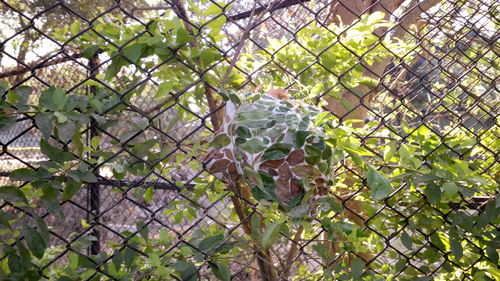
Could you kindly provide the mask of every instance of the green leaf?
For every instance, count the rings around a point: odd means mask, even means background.
[[[144,194],[144,200],[148,203],[152,201],[154,193],[154,188],[155,187],[151,186],[147,188]]]
[[[81,23],[78,19],[77,21],[74,21],[70,26],[70,30],[72,35],[75,35],[79,32]]]
[[[21,262],[22,268],[26,269],[30,267],[31,257],[31,256],[28,250],[20,239],[16,239],[16,245],[18,249],[19,255]]]
[[[63,110],[68,100],[68,97],[64,90],[59,88],[51,87],[50,88],[44,91],[42,91],[39,101],[39,105],[44,107],[52,111],[59,111]]]
[[[291,210],[287,212],[287,216],[288,216],[292,219],[296,219],[303,218],[308,215],[308,214],[310,210],[310,205],[308,204],[301,204],[297,206],[291,209]],[[296,198],[300,199],[303,197],[299,195],[300,196],[293,197]],[[294,202],[290,202],[289,205],[292,205],[293,203]],[[295,205],[297,205],[297,203],[294,204]]]
[[[58,88],[53,88],[55,89],[52,93],[51,95],[52,101],[58,111],[60,111],[64,110],[65,107],[68,102],[69,98],[66,92],[62,89]]]
[[[89,47],[88,47],[84,49],[83,53],[83,57],[88,59],[95,55],[95,54],[98,50],[99,49],[98,45],[94,45]]]
[[[120,37],[120,30],[117,25],[109,23],[105,23],[107,24],[100,24],[99,27],[102,27],[102,31],[100,30],[104,35],[112,38],[118,40]]]
[[[41,197],[41,201],[43,205],[47,207],[49,212],[63,219],[64,215],[62,208],[59,204],[59,202],[58,197],[60,192],[59,190],[60,184],[55,185],[51,184],[53,185],[47,185],[43,187],[42,192],[43,190],[43,194]]]
[[[460,261],[463,256],[463,249],[460,241],[460,237],[457,234],[453,233],[454,234],[450,234],[449,241],[451,252],[457,261]]]
[[[63,192],[62,201],[66,201],[71,199],[72,197],[78,193],[81,187],[81,184],[69,178],[65,185]]]
[[[96,136],[92,137],[92,138],[90,142],[91,147],[95,150],[97,150],[98,149],[101,142],[101,138],[99,136]]]
[[[45,242],[41,235],[33,228],[27,225],[24,225],[23,228],[24,235],[25,235],[28,247],[35,257],[39,258],[43,257],[46,246]]]
[[[160,258],[157,254],[149,254],[149,261],[152,266],[159,267],[162,265]]]
[[[6,81],[1,81],[0,84],[0,96],[4,96],[5,93],[9,87],[9,83]]]
[[[12,128],[16,123],[16,117],[14,116],[6,116],[2,113],[0,113],[0,130],[5,130],[9,128]]]
[[[444,193],[443,196],[448,199],[454,199],[454,197],[458,196],[459,187],[453,182],[451,182],[443,184],[443,189]]]
[[[140,143],[135,144],[132,150],[135,155],[142,158],[148,156],[148,154],[152,151],[150,151],[153,146],[158,143],[158,141],[154,139],[150,139]]]
[[[45,245],[49,245],[50,237],[50,232],[48,227],[43,219],[36,215],[34,217],[38,231],[43,240],[45,244]]]
[[[383,158],[386,163],[389,162],[394,155],[396,151],[396,145],[394,142],[390,142],[385,148],[383,154]]]
[[[142,53],[142,44],[136,43],[125,47],[122,53],[124,58],[128,59],[127,60],[126,64],[127,64],[131,62],[132,63],[136,64],[141,57]]]
[[[408,146],[405,144],[401,144],[399,149],[398,151],[400,155],[401,159],[406,159],[411,157],[411,154],[410,154]]]
[[[156,46],[155,51],[156,53],[159,57],[161,61],[166,61],[172,58],[173,54],[172,50],[170,47],[163,45],[159,46]]]
[[[216,136],[210,144],[210,146],[218,149],[222,148],[230,144],[231,141],[229,137],[225,134],[221,134],[217,136]]]
[[[12,105],[16,105],[17,102],[19,98],[17,94],[16,95],[15,91],[8,91],[6,96],[6,100]]]
[[[219,6],[219,5],[215,3],[211,3],[207,8],[203,10],[202,15],[206,16],[215,15],[221,14],[223,11]]]
[[[270,248],[273,244],[278,238],[280,234],[281,228],[283,227],[285,220],[285,218],[281,218],[266,227],[262,236],[261,243],[263,248],[265,249]]]
[[[138,221],[136,224],[136,229],[139,230],[140,228],[139,235],[143,238],[147,240],[149,235],[149,229],[146,225],[144,221]]]
[[[173,268],[179,272],[181,280],[184,281],[195,281],[198,279],[197,276],[197,269],[195,265],[191,262],[179,261],[172,265],[172,269]]]
[[[52,118],[51,120],[52,115],[50,113],[46,112],[41,112],[35,115],[35,124],[42,134],[42,137],[47,140],[50,138],[50,135],[52,131],[53,127]]]
[[[9,221],[15,218],[15,217],[8,213],[4,212],[0,210],[0,225],[2,225],[12,230],[12,228]]]
[[[401,241],[404,246],[409,250],[412,250],[413,248],[413,242],[411,238],[406,231],[403,231],[401,235]]]
[[[329,255],[330,255],[329,251],[326,249],[322,243],[316,242],[316,244],[312,245],[312,247],[318,256],[319,256],[326,262],[328,262],[330,259]]]
[[[87,171],[80,175],[82,181],[89,183],[93,183],[97,182],[97,178],[94,173],[90,171]]]
[[[441,236],[437,233],[432,233],[430,237],[431,241],[434,245],[435,246],[439,249],[444,251],[446,248],[445,244],[444,244]]]
[[[370,165],[368,167],[367,186],[371,188],[371,194],[373,199],[376,200],[382,199],[389,195],[392,190],[391,184],[390,183],[388,179],[387,179],[382,175],[375,169]]]
[[[56,147],[50,145],[46,140],[42,139],[40,141],[40,148],[41,152],[47,156],[52,160],[56,162],[61,163],[66,161],[70,161],[75,159],[74,155],[66,151],[62,151],[62,150]]]
[[[309,131],[297,131],[295,134],[294,140],[294,144],[295,148],[300,148],[304,145],[306,138],[312,133]]]
[[[363,272],[363,267],[364,267],[363,263],[359,258],[355,258],[353,262],[351,264],[351,272],[353,277],[357,278],[361,277],[361,276]]]
[[[214,51],[209,49],[203,49],[200,54],[200,58],[203,65],[206,66],[207,66],[214,61],[215,55],[214,56]]]
[[[373,156],[375,155],[366,149],[361,147],[345,147],[345,150],[350,153],[353,153],[358,155],[369,156]]]
[[[239,145],[240,148],[250,153],[255,154],[262,151],[267,147],[260,139],[254,138],[250,140]]]
[[[10,177],[13,181],[32,181],[38,179],[38,175],[37,175],[36,171],[33,170],[28,168],[19,168],[21,169],[17,169],[11,172]]]
[[[441,200],[441,190],[439,186],[434,182],[429,182],[426,187],[425,191],[425,195],[426,195],[429,202],[429,203],[434,204],[436,204],[440,202]]]
[[[250,168],[245,166],[244,168],[243,166],[244,175],[251,183],[258,186],[259,187],[264,187],[264,184],[261,175],[264,173],[260,172],[257,172],[254,170]]]
[[[275,143],[267,149],[265,151],[261,159],[261,161],[275,160],[281,159],[287,157],[291,150],[292,146],[291,144],[277,143]]]
[[[11,186],[4,186],[0,187],[0,199],[2,199],[9,202],[19,202],[28,204],[28,202],[25,196],[21,190],[17,187]]]
[[[259,215],[254,213],[251,218],[250,222],[251,226],[251,234],[253,239],[258,240],[260,236],[261,228],[261,221]]]
[[[96,272],[96,270],[92,268],[90,268],[88,269],[82,273],[81,272],[80,279],[81,280],[91,280],[91,278]]]
[[[226,22],[226,17],[224,16],[220,16],[207,23],[207,24],[208,27],[212,28],[212,29],[209,34],[214,37],[218,35],[219,35],[220,31],[222,27]]]
[[[203,239],[200,243],[198,247],[199,250],[204,251],[210,250],[219,246],[223,243],[225,239],[224,234],[218,234],[220,235],[211,236]]]
[[[242,112],[239,114],[239,118],[241,118],[243,122],[244,121],[249,121],[251,122],[257,120],[262,120],[270,117],[274,114],[272,112],[268,110],[258,109],[253,109],[253,110]]]
[[[22,262],[20,257],[16,254],[16,252],[13,248],[9,246],[5,246],[4,249],[8,256],[8,266],[12,273],[13,272],[20,272],[22,271],[24,266]]]
[[[68,119],[63,113],[59,112],[54,112],[54,116],[56,117],[58,123],[60,124],[65,123]]]
[[[170,81],[163,81],[158,87],[157,93],[155,95],[156,99],[157,98],[165,96],[172,91],[173,87],[173,83]]]
[[[357,82],[361,84],[370,88],[375,88],[378,83],[378,81],[379,80],[368,77],[361,77],[357,79]],[[365,42],[363,43],[367,43],[367,45],[370,45],[379,39],[377,36],[367,35],[371,38],[373,38],[373,42]],[[366,40],[368,37],[365,38],[365,39]]]
[[[194,37],[190,35],[188,31],[185,29],[181,27],[177,29],[177,38],[176,36],[177,43],[182,44],[190,42],[194,39]]]
[[[273,202],[280,202],[279,198],[276,193],[275,181],[274,181],[273,177],[263,171],[256,172],[251,169],[245,167],[244,169],[245,175],[256,179],[256,182],[252,181],[252,183],[257,185],[252,188],[252,193],[255,199],[259,201],[263,199]]]
[[[29,98],[34,90],[31,87],[27,86],[19,86],[14,89],[14,91],[10,91],[7,97],[7,98],[11,104],[15,105],[18,109],[19,110],[23,111],[24,110],[28,110]],[[12,98],[15,100],[10,100]]]
[[[70,141],[73,137],[77,129],[77,127],[74,121],[73,121],[70,120],[65,123],[57,127],[57,130],[59,138],[62,142],[66,143]]]
[[[124,59],[120,57],[116,57],[112,59],[112,63],[108,66],[105,73],[105,77],[104,79],[109,81],[109,80],[113,78],[117,75],[124,64],[126,64],[126,61],[122,60]],[[92,107],[93,103],[98,102],[98,100],[91,100],[90,103]],[[100,112],[102,110],[96,110]]]
[[[247,139],[252,137],[252,134],[250,130],[245,126],[238,126],[236,130],[236,133],[239,138]]]
[[[488,245],[486,249],[487,257],[493,261],[493,264],[498,265],[499,260],[499,256],[497,250],[497,248],[492,245]]]
[[[318,126],[323,123],[324,120],[329,116],[330,116],[330,112],[328,111],[324,111],[320,113],[316,116],[315,123],[314,121],[315,126]]]
[[[128,247],[124,250],[123,259],[125,264],[125,268],[130,269],[134,261],[138,255],[137,251],[134,250],[129,247]],[[134,246],[138,246],[134,244],[136,243],[132,243],[131,246],[136,247]]]
[[[214,262],[210,262],[209,265],[212,270],[213,274],[220,280],[225,281],[230,281],[231,279],[231,273],[228,267],[222,264]]]
[[[310,165],[314,165],[320,162],[322,154],[322,151],[315,147],[310,145],[306,145],[305,147],[306,157],[306,163]]]

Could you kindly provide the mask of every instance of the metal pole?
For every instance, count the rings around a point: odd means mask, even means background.
[[[99,181],[95,183],[89,183],[89,202],[90,212],[93,217],[91,218],[96,224],[99,220],[100,212],[100,186]],[[94,227],[92,230],[92,234],[96,239],[91,242],[90,249],[90,254],[97,255],[100,251],[100,232]],[[97,53],[89,59],[90,77],[95,77],[98,71],[97,67],[98,65],[98,55]],[[93,137],[98,136],[98,130],[97,128],[98,124],[96,120],[92,118],[90,125],[90,135],[88,140],[89,144]],[[89,92],[95,95],[97,91],[96,86],[92,85]],[[92,158],[99,158],[96,156],[92,156]],[[96,173],[96,171],[93,172]]]

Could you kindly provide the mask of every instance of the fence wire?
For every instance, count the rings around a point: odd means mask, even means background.
[[[234,194],[206,172],[203,146],[210,142],[219,126],[215,120],[224,112],[224,104],[216,94],[223,90],[216,77],[231,80],[226,87],[239,92],[265,91],[275,88],[286,89],[292,97],[302,97],[302,90],[317,103],[337,97],[351,103],[338,110],[332,110],[332,103],[322,105],[336,116],[339,127],[361,118],[366,130],[351,135],[369,153],[384,159],[384,152],[373,151],[374,146],[411,144],[415,137],[435,141],[435,147],[423,154],[421,165],[434,169],[433,162],[442,149],[447,149],[459,159],[474,159],[478,161],[473,169],[477,175],[488,175],[498,184],[499,97],[498,92],[498,2],[485,0],[405,1],[282,0],[278,1],[88,1],[12,1],[0,0],[0,82],[9,82],[2,99],[15,107],[21,103],[37,105],[43,91],[51,87],[62,88],[68,95],[103,97],[102,113],[114,116],[111,121],[102,123],[98,115],[79,129],[81,144],[103,153],[85,160],[96,180],[88,180],[72,198],[60,203],[60,209],[35,198],[33,207],[1,199],[0,210],[19,218],[11,227],[19,230],[24,225],[36,226],[35,216],[42,218],[51,233],[45,256],[33,262],[41,280],[153,280],[151,248],[160,248],[164,271],[157,270],[164,280],[224,280],[214,269],[214,258],[224,253],[232,280],[328,280],[327,271],[339,273],[331,280],[351,280],[341,273],[347,269],[358,280],[443,280],[494,280],[500,278],[497,247],[491,252],[472,235],[455,242],[440,230],[444,225],[457,225],[456,231],[465,233],[477,225],[498,234],[498,191],[463,195],[457,202],[436,206],[424,191],[402,199],[397,199],[413,187],[403,181],[388,198],[359,210],[352,202],[366,201],[367,176],[352,167],[353,157],[346,154],[334,171],[336,175],[350,174],[360,182],[348,193],[334,196],[346,215],[335,214],[327,218],[338,222],[337,227],[360,227],[350,237],[336,240],[340,250],[327,260],[317,246],[328,248],[325,238],[330,233],[321,216],[311,218],[307,236],[293,235],[295,228],[280,231],[279,242],[266,261],[277,268],[275,279],[262,272],[260,250],[253,248],[235,211]],[[0,172],[2,185],[28,189],[37,184],[34,180],[13,180],[10,172],[23,168],[37,170],[51,159],[40,147],[44,133],[30,111],[18,115],[13,124],[2,124],[0,131]],[[182,36],[197,38],[202,47],[187,40],[180,45],[168,45],[153,58],[140,61],[126,54],[136,41],[152,47],[153,34],[162,19],[169,19],[173,25],[183,25],[188,33]],[[363,54],[351,48],[354,41],[343,41],[342,37],[375,11],[383,11],[385,19],[396,24],[373,31],[377,38]],[[221,229],[225,238],[220,248],[231,244],[231,249],[210,252],[199,244],[207,230]],[[326,60],[329,50],[341,50],[359,62],[352,66],[331,68]],[[320,31],[312,36],[318,43],[324,38],[337,38],[321,51],[301,36],[313,25]],[[74,151],[77,141],[73,138],[62,141],[59,132],[50,136],[50,143],[64,151]],[[357,70],[376,81],[356,89],[348,82]],[[346,243],[357,235],[374,239],[368,256],[357,252],[367,245]],[[386,38],[402,38],[406,45],[395,55]],[[10,234],[1,228],[0,237],[12,246],[23,234]],[[199,68],[184,58],[190,54],[205,52]],[[155,140],[154,154],[147,154],[136,145]],[[467,249],[468,262],[457,261],[457,243]],[[127,271],[127,278],[119,270],[139,259],[150,261]],[[367,64],[371,52],[383,48],[386,56]],[[8,272],[8,252],[4,250],[0,270]],[[182,275],[188,265],[178,261],[190,261],[195,267],[192,275]],[[493,216],[488,223],[466,220],[472,217]],[[262,203],[248,202],[253,212],[262,213]],[[488,275],[481,271],[490,263],[497,271]],[[330,28],[331,23],[346,27],[340,34]],[[15,92],[20,100],[14,105],[9,98],[9,92]],[[457,149],[459,142],[471,142],[467,150]],[[490,241],[498,247],[497,236],[480,239]],[[306,88],[303,81],[312,81],[319,86]],[[286,256],[293,247],[297,249],[293,257]],[[119,59],[124,65],[113,72]],[[458,132],[462,136],[457,140],[450,137]],[[492,212],[485,207],[497,202]],[[175,81],[173,86],[163,81]],[[385,130],[390,136],[378,133]]]

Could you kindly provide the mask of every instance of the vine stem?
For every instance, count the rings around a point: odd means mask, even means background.
[[[244,210],[246,209],[243,205],[240,199],[241,197],[246,202],[251,202],[251,194],[249,190],[238,183],[233,184],[229,185],[230,190],[234,193],[231,197],[236,212],[241,223],[245,233],[252,238],[252,229],[249,220],[250,216],[246,216]],[[252,240],[253,247],[257,257],[257,261],[261,275],[262,281],[278,281],[277,273],[274,267],[269,249],[263,249],[259,246],[257,242]],[[252,215],[258,215],[256,212]]]
[[[299,248],[299,242],[304,229],[302,225],[300,225],[297,230],[293,239],[291,243],[290,249],[287,255],[285,266],[286,266],[283,273],[283,279],[287,281],[292,267],[293,260],[296,256]]]

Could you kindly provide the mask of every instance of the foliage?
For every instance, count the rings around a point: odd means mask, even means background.
[[[0,187],[0,199],[13,210],[19,208],[27,212],[0,212],[0,230],[3,258],[0,264],[0,276],[2,280],[137,280],[195,280],[204,264],[219,280],[230,280],[233,257],[254,252],[254,248],[275,249],[288,244],[301,229],[299,237],[312,240],[302,248],[322,258],[323,269],[298,266],[293,278],[300,280],[318,278],[325,280],[429,280],[428,275],[438,270],[441,275],[434,280],[462,280],[464,273],[478,281],[499,279],[498,246],[499,200],[492,197],[481,206],[475,206],[470,197],[496,194],[498,186],[493,176],[499,171],[480,173],[497,160],[490,152],[500,150],[494,132],[481,132],[481,139],[477,139],[458,129],[451,129],[444,138],[425,125],[415,129],[403,125],[381,129],[376,121],[357,129],[352,122],[343,123],[328,113],[317,113],[314,97],[326,92],[337,98],[345,87],[354,91],[358,85],[374,86],[374,81],[363,76],[359,60],[369,65],[378,59],[389,56],[388,47],[395,54],[410,47],[400,42],[386,41],[382,47],[372,33],[377,28],[387,26],[380,13],[365,16],[352,28],[330,25],[331,33],[313,24],[297,33],[297,40],[312,53],[299,45],[271,40],[270,45],[275,61],[297,71],[287,76],[278,67],[259,79],[265,89],[289,84],[292,75],[296,86],[295,101],[313,117],[304,122],[306,128],[321,128],[321,141],[311,144],[307,153],[311,165],[319,164],[315,145],[321,146],[327,167],[317,168],[331,180],[329,196],[318,198],[315,217],[299,204],[285,208],[282,199],[255,191],[250,203],[267,198],[267,203],[243,210],[249,217],[252,233],[246,236],[241,229],[225,228],[218,224],[207,225],[181,237],[165,228],[156,234],[149,235],[148,222],[137,222],[137,231],[120,233],[124,243],[109,243],[110,251],[92,255],[84,255],[94,237],[86,232],[75,234],[67,249],[50,246],[51,230],[36,212],[37,205],[46,208],[49,215],[65,218],[60,204],[72,199],[85,185],[99,181],[99,168],[104,163],[111,167],[114,179],[148,178],[154,170],[169,181],[176,182],[169,171],[183,165],[199,172],[204,167],[190,157],[199,157],[207,148],[207,137],[200,133],[198,139],[180,152],[171,141],[144,137],[144,131],[161,131],[157,121],[146,114],[129,116],[123,114],[148,87],[156,89],[156,97],[164,108],[180,104],[167,130],[175,136],[175,129],[196,119],[195,114],[208,118],[209,106],[203,81],[221,88],[229,64],[221,57],[218,47],[225,39],[218,33],[225,21],[216,5],[199,14],[194,23],[202,27],[196,34],[171,12],[149,23],[145,32],[142,24],[126,24],[122,18],[111,24],[99,19],[91,30],[75,23],[50,35],[65,43],[67,29],[76,37],[72,42],[80,46],[86,58],[93,59],[98,55],[109,58],[105,73],[99,73],[82,84],[88,91],[68,91],[52,86],[40,93],[33,93],[29,87],[10,88],[6,83],[0,85],[2,97],[0,123],[4,129],[14,125],[20,119],[32,120],[42,135],[39,148],[47,159],[34,169],[23,168],[13,171],[9,176],[16,185]],[[194,178],[195,188],[154,213],[169,218],[173,224],[194,223],[202,208],[196,202],[204,195],[214,204],[230,193],[222,182],[207,174]],[[248,140],[239,146],[253,154],[267,149],[264,155],[270,160],[282,159],[290,152],[287,147],[272,145],[262,146]],[[242,102],[247,109],[241,112],[239,123],[278,118],[267,111],[254,112],[248,105],[257,100],[264,103],[269,98],[256,96]],[[102,133],[115,124],[125,124],[119,136],[103,141],[105,134],[95,135],[86,143],[81,136],[93,128]],[[349,217],[347,199],[362,202],[365,225],[358,225]],[[251,70],[270,59],[270,53],[243,54],[243,63]],[[316,237],[320,227],[326,232],[326,238],[335,243],[348,258],[334,256]],[[363,262],[360,254],[384,252],[381,258],[388,263]],[[235,71],[229,75],[229,88],[238,88],[245,79]],[[236,226],[242,223],[234,208],[227,216]],[[142,75],[154,76],[155,86],[142,84]],[[154,196],[154,189],[144,188],[142,195],[147,202]],[[64,254],[68,261],[52,266],[50,260]],[[122,186],[114,191],[127,196],[129,187]],[[83,228],[88,229],[98,222],[82,222]],[[227,139],[219,138],[215,142],[223,146]],[[262,190],[267,187],[261,173]],[[292,132],[299,136],[300,125]],[[364,136],[363,144],[354,136]],[[279,133],[289,132],[290,125]],[[479,211],[468,211],[471,205]],[[400,247],[392,246],[396,240]]]

